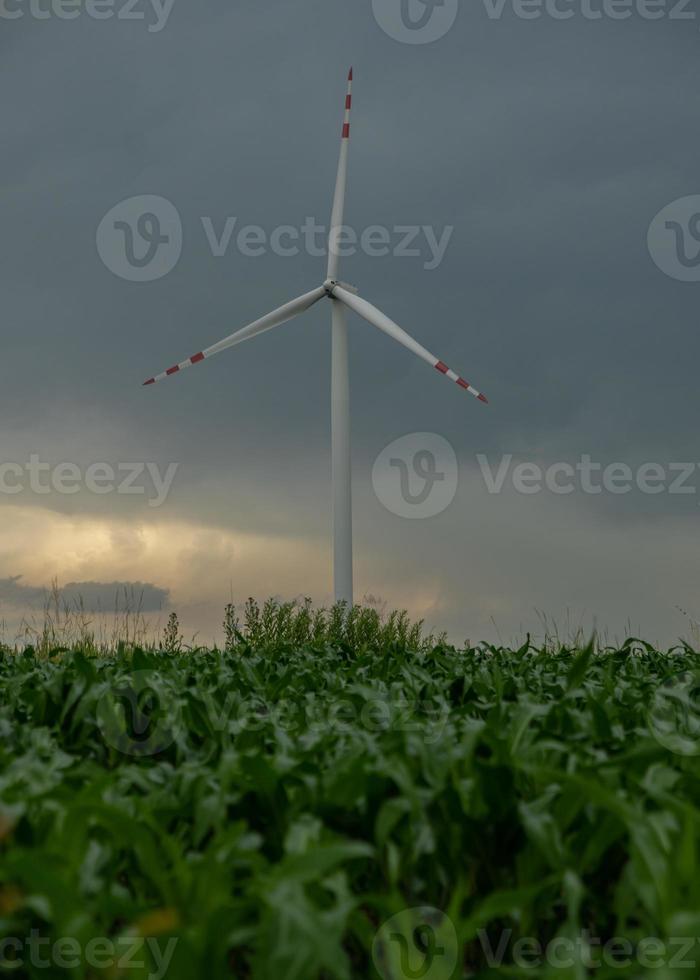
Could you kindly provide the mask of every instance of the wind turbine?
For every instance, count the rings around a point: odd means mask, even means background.
[[[339,262],[338,240],[342,231],[347,177],[353,71],[349,72],[339,161],[329,236],[327,277],[321,286],[295,299],[182,362],[145,381],[143,385],[151,385],[238,344],[297,317],[323,298],[331,299],[332,343],[331,405],[334,550],[334,599],[353,605],[353,593],[350,406],[346,310],[350,309],[387,334],[482,402],[487,402],[487,398],[415,340],[378,309],[358,295],[355,288],[338,280]]]

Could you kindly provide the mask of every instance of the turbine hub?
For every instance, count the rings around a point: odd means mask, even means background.
[[[336,287],[340,287],[356,295],[360,292],[357,287],[339,280],[328,278],[323,284],[327,296],[332,297]]]

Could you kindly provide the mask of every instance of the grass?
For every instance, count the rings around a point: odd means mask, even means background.
[[[0,936],[20,939],[25,957],[16,977],[251,978],[255,980],[329,980],[488,977],[653,977],[662,980],[698,975],[688,966],[700,936],[700,709],[695,695],[699,655],[685,644],[663,653],[631,638],[617,650],[589,645],[511,649],[491,645],[457,650],[398,615],[383,619],[370,611],[338,607],[318,614],[309,604],[250,603],[242,610],[226,609],[224,650],[185,650],[176,617],[151,650],[122,642],[113,650],[32,648],[0,653]],[[53,942],[69,937],[80,952],[73,967],[32,965],[25,949],[32,932]],[[553,959],[523,967],[523,938],[546,949],[555,940],[578,944],[577,962],[564,968]],[[97,938],[119,949],[139,943],[140,966],[94,966],[87,951]],[[656,955],[657,969],[644,965],[649,939],[667,945],[688,938],[685,967]],[[587,969],[584,936],[604,944],[617,936],[626,942],[595,969]]]
[[[269,598],[262,607],[250,597],[240,611],[231,603],[226,606],[223,625],[224,649],[230,650],[242,641],[257,648],[288,643],[303,644],[346,643],[356,648],[367,647],[379,648],[396,643],[418,650],[425,650],[446,642],[446,634],[425,634],[423,621],[412,623],[406,611],[385,614],[382,607],[356,605],[349,608],[342,602],[329,608],[314,608],[311,598],[287,602]],[[67,650],[79,651],[88,656],[109,656],[113,650],[165,650],[170,653],[197,650],[196,638],[185,644],[176,612],[170,613],[160,636],[142,611],[142,595],[126,589],[115,597],[115,607],[111,617],[101,612],[87,611],[81,599],[66,602],[56,582],[45,598],[41,617],[24,620],[13,645],[0,644],[1,649],[31,649],[40,657]]]

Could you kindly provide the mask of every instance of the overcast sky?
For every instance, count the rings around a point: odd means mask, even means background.
[[[3,305],[0,609],[10,635],[54,579],[104,610],[121,584],[146,583],[144,604],[156,619],[177,608],[187,634],[213,639],[230,598],[309,595],[324,603],[330,598],[330,308],[325,301],[294,322],[152,388],[140,382],[324,280],[325,260],[304,242],[304,222],[328,225],[348,68],[356,70],[346,221],[360,241],[340,275],[490,398],[486,407],[361,320],[350,317],[357,593],[407,608],[456,638],[509,640],[550,620],[671,643],[700,616],[698,391],[700,264],[700,179],[700,14],[694,2],[651,7],[622,0],[567,0],[522,6],[512,0],[447,0],[442,8],[403,0],[216,0],[103,4],[9,0],[0,5],[0,81],[3,93],[0,265]],[[605,484],[574,469],[588,456],[593,467],[625,464]],[[432,451],[439,477],[433,489],[413,470]],[[389,255],[361,242],[378,225]],[[402,492],[398,452],[410,480]],[[283,248],[269,240],[284,225]],[[381,458],[389,443],[412,436]]]

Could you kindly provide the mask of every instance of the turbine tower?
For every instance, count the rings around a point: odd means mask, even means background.
[[[299,316],[324,297],[330,299],[332,339],[331,404],[332,465],[334,549],[334,599],[353,605],[353,566],[349,368],[348,363],[347,308],[351,310],[388,335],[482,402],[487,402],[486,397],[432,354],[378,309],[359,296],[355,288],[339,280],[339,261],[338,242],[343,226],[345,195],[347,178],[353,72],[351,68],[349,73],[337,176],[329,234],[327,276],[322,285],[275,310],[220,341],[144,382],[144,385],[152,385],[212,356]]]

